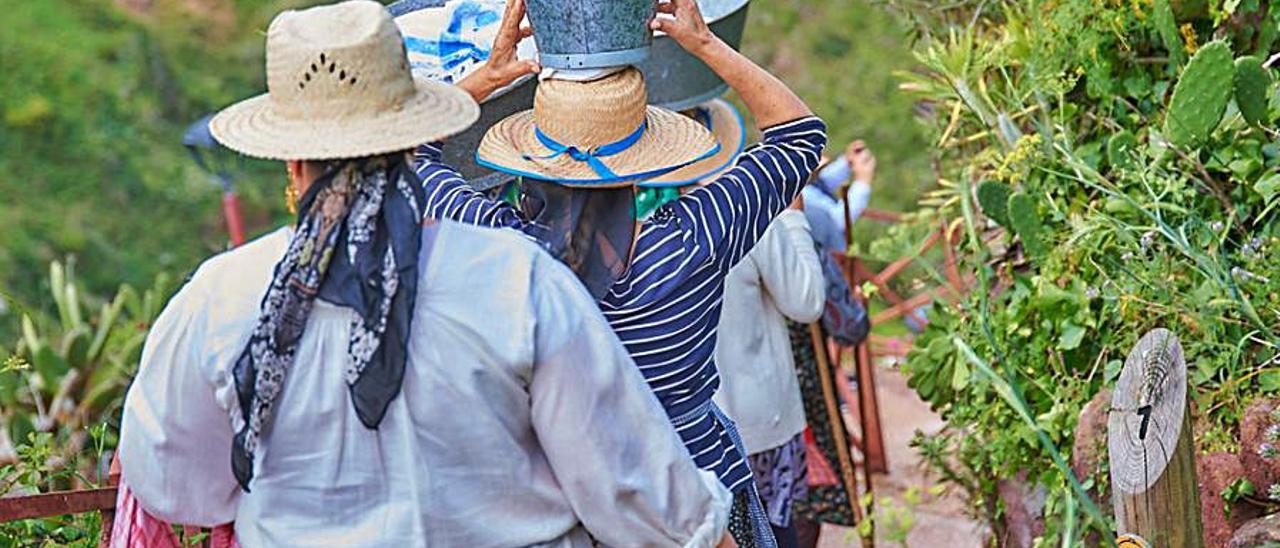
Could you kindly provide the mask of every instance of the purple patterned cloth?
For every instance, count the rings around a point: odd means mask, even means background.
[[[790,525],[793,502],[808,497],[807,470],[804,437],[801,432],[781,446],[749,455],[748,460],[770,523],[777,528],[785,528]]]

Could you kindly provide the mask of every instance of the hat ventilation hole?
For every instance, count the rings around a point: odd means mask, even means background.
[[[319,53],[319,59],[321,64],[324,64],[326,61],[326,56],[324,52]],[[314,66],[313,69],[314,71]]]

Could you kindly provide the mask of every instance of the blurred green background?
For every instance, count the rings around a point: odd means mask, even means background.
[[[316,2],[259,0],[0,0],[6,31],[0,34],[0,265],[0,289],[7,297],[0,306],[0,349],[12,348],[23,308],[47,311],[53,308],[46,275],[50,261],[71,257],[89,295],[110,295],[121,282],[146,287],[160,271],[184,278],[206,257],[225,248],[226,237],[220,210],[220,190],[197,168],[179,142],[185,126],[202,115],[263,89],[263,33],[272,16],[281,9]],[[853,138],[866,138],[877,154],[881,168],[872,207],[908,211],[930,180],[924,142],[907,98],[896,92],[895,72],[913,66],[902,27],[879,7],[863,0],[809,1],[755,1],[751,7],[744,51],[793,85],[831,125],[833,155]],[[283,204],[283,169],[275,164],[245,160],[236,171],[249,231],[256,235],[288,221]],[[873,224],[862,223],[864,240],[879,230]]]

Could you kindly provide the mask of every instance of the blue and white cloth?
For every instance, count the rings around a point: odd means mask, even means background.
[[[411,2],[401,2],[390,7],[402,32],[411,69],[415,76],[445,83],[456,83],[487,61],[500,28],[506,2],[502,0],[453,0],[436,7],[420,7]],[[537,53],[530,39],[518,46],[518,56],[523,59],[533,58]]]
[[[598,303],[670,418],[699,468],[714,472],[734,492],[751,485],[751,474],[742,451],[736,448],[725,424],[711,412],[709,403],[720,382],[713,356],[727,271],[750,251],[772,220],[796,198],[817,165],[827,139],[825,123],[814,116],[766,129],[763,141],[746,150],[735,167],[713,181],[658,209],[640,228],[629,269]],[[426,192],[426,217],[525,231],[530,223],[518,209],[473,191],[457,173],[442,162],[439,145],[423,145],[418,151],[416,168]]]

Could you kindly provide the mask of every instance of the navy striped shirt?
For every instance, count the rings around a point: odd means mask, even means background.
[[[730,269],[750,251],[774,217],[786,208],[799,194],[817,164],[827,139],[825,124],[814,116],[766,129],[763,141],[746,150],[736,165],[712,183],[692,191],[657,210],[641,227],[629,270],[598,304],[671,419],[677,431],[699,467],[715,473],[730,490],[736,491],[750,482],[751,470],[716,417],[706,409],[720,383],[714,357],[725,277]],[[441,152],[437,145],[425,145],[418,150],[416,170],[423,181],[427,196],[426,216],[486,226],[524,229],[528,222],[516,208],[473,191],[454,170],[440,162]]]

